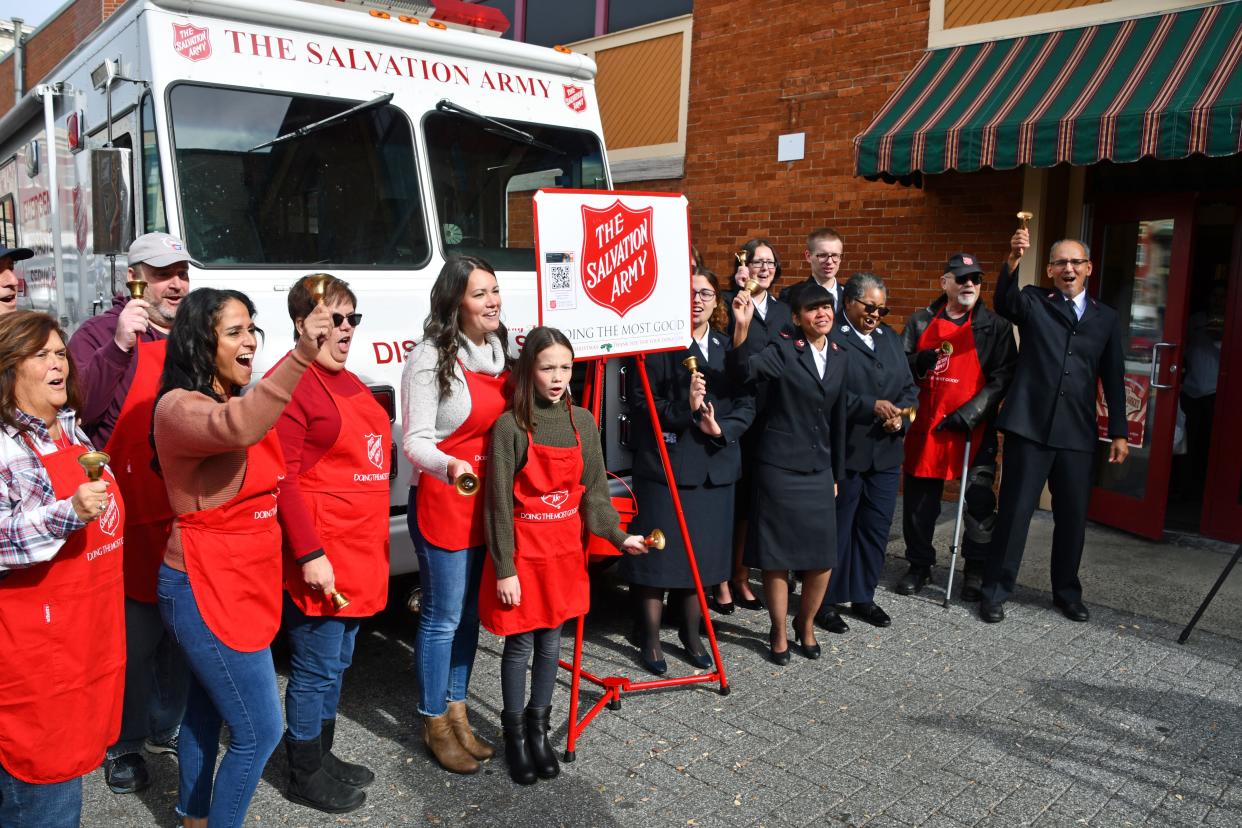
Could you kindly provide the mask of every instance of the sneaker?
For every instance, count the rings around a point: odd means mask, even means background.
[[[179,734],[175,734],[165,741],[158,741],[151,739],[145,740],[144,747],[146,752],[154,755],[165,754],[170,754],[175,758],[177,755]]]
[[[106,759],[104,764],[105,780],[108,787],[113,793],[120,794],[136,793],[150,786],[150,778],[144,758],[138,753],[128,753],[117,757]]]

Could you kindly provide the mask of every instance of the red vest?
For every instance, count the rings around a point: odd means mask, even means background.
[[[905,473],[913,476],[947,480],[960,478],[967,434],[956,431],[934,429],[945,417],[975,396],[987,384],[979,362],[972,329],[973,311],[964,322],[958,325],[938,314],[921,336],[917,346],[919,350],[936,349],[944,342],[952,343],[952,352],[948,355],[941,353],[934,368],[923,378],[916,378],[920,391],[917,415],[905,438]],[[982,429],[979,424],[971,435],[973,451],[978,451]]]

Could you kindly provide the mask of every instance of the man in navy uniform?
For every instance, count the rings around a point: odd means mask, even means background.
[[[835,317],[838,321],[844,318],[843,298],[844,286],[837,278],[843,258],[843,240],[839,233],[832,228],[822,227],[811,232],[808,236],[804,256],[810,267],[811,274],[806,281],[792,286],[787,292],[792,300],[792,291],[810,284],[818,284],[833,296]]]
[[[986,623],[1004,620],[1003,605],[1014,589],[1031,520],[1045,482],[1050,488],[1055,526],[1051,557],[1051,578],[1054,604],[1072,621],[1089,619],[1078,578],[1098,435],[1096,408],[1097,384],[1102,386],[1108,409],[1108,463],[1121,464],[1128,455],[1124,384],[1123,337],[1116,312],[1085,293],[1092,270],[1089,251],[1080,240],[1061,240],[1052,245],[1047,271],[1053,287],[1018,286],[1017,266],[1029,245],[1029,232],[1020,228],[1011,239],[1011,252],[1001,271],[995,294],[996,311],[1016,325],[1020,336],[1019,364],[996,425],[1004,433],[1002,478],[998,518],[984,576],[980,614]]]

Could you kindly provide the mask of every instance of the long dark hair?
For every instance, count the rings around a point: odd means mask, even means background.
[[[0,422],[20,433],[26,433],[31,429],[17,419],[16,381],[18,369],[22,362],[36,355],[46,344],[53,333],[57,333],[67,348],[68,337],[55,319],[45,313],[28,310],[17,310],[0,318]],[[76,410],[80,407],[75,377],[75,370],[71,355],[66,351],[68,368],[66,376],[67,405]]]
[[[246,294],[235,290],[199,288],[187,294],[182,300],[169,335],[165,362],[156,403],[171,389],[184,389],[201,393],[219,402],[226,401],[215,388],[217,338],[215,328],[223,307],[230,301],[236,300],[244,305],[251,317],[255,315],[255,306]],[[241,388],[225,389],[230,397],[240,393]],[[261,335],[263,331],[256,329],[256,333]]]
[[[436,379],[440,398],[443,399],[451,394],[460,345],[460,306],[464,298],[470,274],[475,270],[482,270],[495,276],[495,270],[481,258],[465,255],[449,257],[442,268],[431,290],[429,312],[424,322],[423,338],[437,349]],[[508,339],[506,327],[501,323],[496,333],[508,362]]]
[[[534,386],[534,376],[536,361],[540,353],[550,347],[559,345],[568,349],[572,357],[574,353],[572,343],[559,329],[548,326],[537,326],[527,334],[521,352],[511,375],[512,403],[512,410],[519,429],[529,432],[533,427],[533,412],[536,394]],[[572,391],[567,387],[563,396],[566,406],[572,405]]]

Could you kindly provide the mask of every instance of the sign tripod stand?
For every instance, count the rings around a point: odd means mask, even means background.
[[[703,587],[666,446],[663,439],[645,363],[645,354],[639,353],[634,356],[658,450],[685,547],[714,663],[714,669],[702,674],[644,681],[636,681],[620,676],[598,676],[582,669],[582,652],[585,615],[577,618],[572,664],[561,659],[560,666],[571,671],[571,685],[568,733],[564,761],[574,762],[577,739],[605,706],[612,710],[620,709],[622,694],[686,685],[719,683],[718,693],[723,696],[730,692],[705,592]],[[598,423],[603,387],[604,369],[608,357],[592,359],[584,391],[584,397],[592,414]],[[604,693],[579,720],[580,686],[583,680],[602,688]]]

